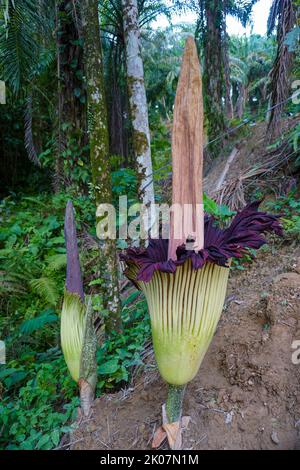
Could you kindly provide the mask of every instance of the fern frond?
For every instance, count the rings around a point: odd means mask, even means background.
[[[58,290],[57,287],[55,280],[48,277],[40,277],[42,278],[34,279],[30,280],[29,283],[33,291],[34,291],[47,303],[54,306],[58,302],[59,296]]]
[[[66,265],[67,261],[66,254],[57,254],[47,258],[47,266],[46,271],[49,273],[51,273],[59,271],[66,268]]]
[[[42,314],[34,318],[26,320],[21,324],[19,329],[22,334],[31,334],[36,331],[41,330],[44,326],[58,321],[58,315],[54,314],[52,310],[47,310],[49,311],[46,311]]]
[[[19,277],[15,275],[10,275],[5,272],[0,272],[0,297],[4,297],[4,298],[10,295],[12,295],[16,297],[20,297],[22,295],[26,293],[26,288],[23,281],[17,278]]]

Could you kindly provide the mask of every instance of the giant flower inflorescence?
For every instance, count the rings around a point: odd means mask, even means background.
[[[236,215],[228,228],[221,229],[214,218],[203,214],[202,184],[203,168],[203,112],[202,83],[196,45],[192,38],[188,38],[186,44],[175,101],[172,140],[172,209],[170,219],[170,239],[151,239],[146,249],[130,248],[120,256],[127,266],[125,274],[145,295],[149,308],[155,357],[162,377],[170,385],[166,405],[166,417],[168,422],[163,424],[172,449],[180,448],[180,423],[185,385],[195,377],[216,330],[224,305],[231,262],[232,258],[241,258],[248,249],[257,250],[267,242],[265,236],[267,232],[282,235],[282,230],[278,217],[259,211],[260,201],[250,204]],[[187,218],[182,211],[187,205],[189,209]]]
[[[64,300],[61,315],[61,344],[65,360],[72,378],[78,383],[80,391],[81,405],[84,414],[88,416],[94,396],[97,380],[97,372],[96,355],[97,341],[93,323],[93,310],[90,302],[86,304],[84,300],[84,293],[79,258],[74,210],[72,202],[68,201],[66,208],[65,219],[65,235],[67,258],[67,267],[66,284],[64,296]]]
[[[175,273],[178,266],[181,266],[190,258],[194,270],[203,268],[206,263],[214,263],[220,266],[227,267],[231,258],[241,258],[248,249],[252,249],[257,250],[267,243],[264,233],[272,232],[280,236],[282,235],[282,228],[279,221],[279,217],[258,210],[261,201],[257,201],[250,204],[237,214],[228,228],[222,230],[218,225],[214,217],[206,216],[204,228],[204,248],[199,251],[189,250],[185,244],[178,247],[176,252],[177,260],[168,259],[168,247],[169,241],[165,239],[151,239],[146,249],[134,248],[129,248],[126,252],[121,255],[121,259],[128,264],[127,275],[134,281],[150,282],[156,270],[166,273]],[[132,270],[134,266],[134,277]]]

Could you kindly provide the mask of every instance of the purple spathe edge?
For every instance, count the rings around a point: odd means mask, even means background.
[[[72,202],[69,200],[67,203],[65,215],[65,221],[64,230],[66,246],[67,258],[66,288],[69,292],[74,293],[79,295],[82,301],[84,300],[84,293],[79,258],[77,236],[75,220],[74,213],[74,208]]]
[[[177,266],[183,265],[186,260],[191,259],[192,265],[194,269],[200,269],[208,262],[214,263],[220,266],[228,267],[228,261],[232,258],[241,258],[248,248],[257,250],[267,242],[264,236],[265,233],[274,233],[279,236],[283,236],[283,231],[277,216],[258,211],[261,200],[248,205],[234,217],[230,226],[226,229],[222,229],[217,226],[214,218],[206,216],[204,230],[204,248],[198,252],[187,250],[185,244],[177,248],[177,260],[168,259],[168,248],[169,240],[159,239],[150,239],[149,245],[146,249],[130,248],[120,255],[121,260],[125,261],[128,266],[133,264],[139,267],[136,280],[149,282],[156,270],[166,273],[175,273]]]

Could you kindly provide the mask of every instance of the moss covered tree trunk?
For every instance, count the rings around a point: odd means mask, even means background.
[[[96,204],[112,204],[112,195],[109,153],[109,139],[107,113],[104,89],[102,53],[98,12],[98,0],[83,0],[82,5],[83,13],[84,47],[87,85],[87,93],[89,120],[90,156]],[[104,308],[108,314],[105,320],[106,333],[121,328],[120,305],[116,243],[115,239],[105,239],[100,254],[100,275],[102,280],[101,289]]]
[[[151,210],[149,213],[150,217],[144,217],[144,228],[147,232],[154,222],[155,217],[153,205],[154,201],[154,187],[152,179],[152,167],[150,143],[150,135],[146,94],[144,80],[144,71],[141,53],[140,34],[138,19],[138,9],[137,0],[122,0],[124,29],[126,50],[127,77],[130,103],[130,108],[133,130],[133,145],[138,175],[138,186],[140,199],[148,208],[152,204]]]

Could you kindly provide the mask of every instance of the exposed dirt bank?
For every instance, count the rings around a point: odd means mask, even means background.
[[[185,399],[184,414],[191,417],[189,428],[184,433],[184,449],[300,449],[300,366],[292,363],[292,343],[300,338],[300,251],[286,247],[277,248],[270,246],[266,252],[261,252],[256,262],[248,269],[240,273],[232,272],[224,312],[216,334],[196,379],[188,386]],[[82,422],[71,438],[77,442],[72,449],[151,449],[151,441],[154,431],[161,423],[161,406],[166,397],[166,388],[156,372],[149,372],[139,378],[132,391],[112,396],[106,396],[96,401],[92,417],[88,421]]]

